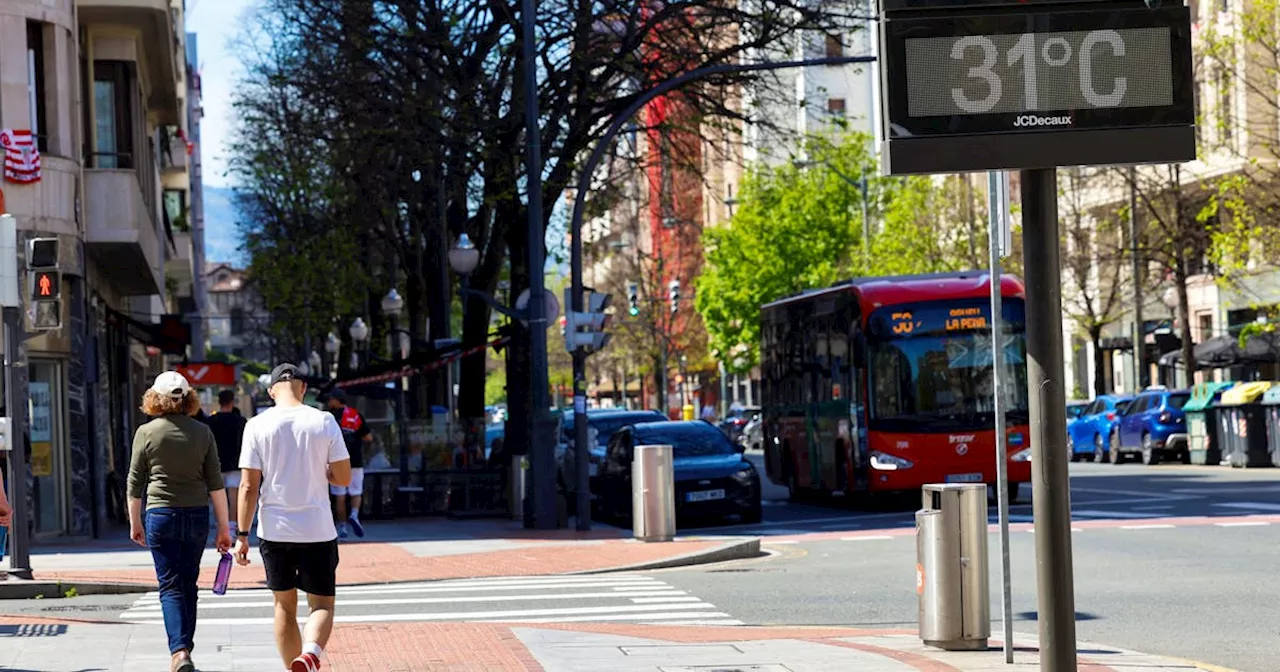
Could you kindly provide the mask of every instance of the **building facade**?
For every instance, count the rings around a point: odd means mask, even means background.
[[[275,361],[267,331],[267,313],[261,297],[253,287],[245,270],[233,267],[230,263],[211,263],[202,275],[207,292],[208,307],[205,317],[206,330],[209,348],[240,359],[268,364]]]
[[[124,486],[133,431],[141,421],[138,399],[152,377],[169,363],[162,353],[161,317],[172,313],[182,294],[193,295],[194,248],[189,201],[188,102],[191,96],[182,0],[11,0],[0,4],[0,127],[16,134],[30,130],[40,152],[39,181],[2,183],[5,209],[15,217],[19,231],[20,266],[25,266],[24,239],[57,237],[60,243],[62,328],[38,333],[30,326],[19,352],[27,366],[15,368],[11,378],[18,398],[30,398],[28,433],[31,450],[28,478],[33,539],[95,536],[125,518]]]

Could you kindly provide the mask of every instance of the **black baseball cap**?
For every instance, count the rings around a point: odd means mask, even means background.
[[[336,400],[342,403],[347,403],[347,395],[343,389],[335,387],[327,393],[326,398]]]
[[[291,363],[283,363],[278,365],[271,371],[270,378],[270,385],[273,386],[278,383],[287,381],[298,380],[302,380],[303,376],[297,366]]]

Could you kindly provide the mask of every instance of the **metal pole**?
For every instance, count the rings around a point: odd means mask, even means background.
[[[1135,394],[1146,387],[1147,370],[1145,364],[1145,336],[1143,324],[1143,292],[1142,283],[1143,277],[1139,252],[1139,227],[1137,221],[1137,203],[1136,168],[1131,166],[1128,170],[1129,194],[1129,228],[1133,281],[1134,303],[1133,359],[1134,365],[1133,390]]]
[[[861,208],[862,224],[862,244],[864,255],[869,259],[871,254],[870,245],[870,225],[868,213],[869,213],[869,196],[868,191],[869,185],[865,168],[859,182],[862,198]]]
[[[588,532],[591,528],[591,496],[589,478],[590,453],[588,423],[586,412],[586,387],[585,370],[587,353],[585,349],[579,348],[573,352],[574,400],[574,443],[576,494],[576,530]],[[578,311],[582,309],[582,294],[573,294],[573,310]],[[577,282],[581,282],[581,264],[573,268]],[[579,241],[575,240],[573,244],[578,245]]]
[[[528,308],[531,388],[530,402],[532,419],[530,441],[533,511],[533,528],[538,529],[558,529],[557,502],[553,425],[550,416],[547,340],[547,318],[544,312],[545,234],[543,225],[541,137],[535,41],[536,0],[521,0],[522,48],[527,152],[526,161],[528,201],[527,240],[528,270],[530,278],[530,299]],[[578,245],[578,236],[574,235],[574,244]],[[580,255],[575,255],[575,260],[580,264]]]
[[[29,550],[29,529],[30,515],[28,511],[27,487],[26,400],[18,394],[16,382],[15,368],[21,366],[19,350],[19,340],[22,333],[20,308],[3,308],[5,396],[6,411],[9,418],[12,441],[8,455],[11,521],[8,535],[10,540],[10,574],[22,578],[31,579]]]
[[[989,240],[991,321],[993,359],[993,393],[994,421],[997,455],[997,489],[1001,559],[1003,648],[1006,664],[1013,664],[1013,636],[1009,539],[1009,521],[1008,460],[1004,381],[1005,373],[1004,341],[1005,337],[1002,309],[1002,243],[1004,227],[1008,226],[1007,215],[1002,206],[1005,186],[1002,173],[995,171],[988,171]]]
[[[403,379],[398,376],[395,380],[396,389],[395,406],[397,432],[399,436],[399,484],[401,488],[407,488],[409,484],[409,443],[406,431],[405,402]],[[392,316],[392,331],[389,337],[390,345],[393,351],[393,359],[398,371],[404,367],[398,342],[399,336],[399,316]]]
[[[1060,243],[1057,210],[1056,169],[1022,170],[1023,240],[1024,258],[1037,261],[1026,265],[1026,332],[1030,413],[1030,442],[1032,447],[1033,495],[1039,615],[1040,670],[1047,672],[1073,672],[1077,666],[1070,505],[1064,386]]]

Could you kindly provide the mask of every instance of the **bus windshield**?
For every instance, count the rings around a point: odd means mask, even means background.
[[[990,308],[978,301],[937,303],[882,307],[868,319],[868,359],[871,388],[870,401],[870,429],[892,432],[949,432],[991,428],[994,422],[993,377],[994,362],[989,318]],[[1020,299],[1007,299],[1004,305],[1004,337],[1006,420],[1010,425],[1028,422],[1023,305]]]

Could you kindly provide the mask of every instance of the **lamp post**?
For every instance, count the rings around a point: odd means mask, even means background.
[[[405,398],[404,381],[402,377],[396,377],[395,411],[397,432],[399,436],[399,452],[400,488],[409,486],[409,446],[405,413]],[[390,318],[392,325],[391,334],[397,334],[399,330],[399,319],[405,303],[394,286],[382,300],[380,307],[384,316]],[[403,368],[403,351],[389,334],[388,342],[392,350],[392,359],[398,371]]]
[[[322,377],[324,370],[324,363],[321,356],[317,351],[313,350],[308,357],[308,362],[311,375],[318,377]]]
[[[325,350],[328,356],[329,374],[332,378],[337,375],[337,357],[341,347],[341,342],[336,334],[330,331],[327,336],[325,342]]]
[[[369,329],[367,325],[361,317],[357,317],[353,322],[349,328],[349,334],[353,342],[353,349],[351,357],[351,368],[354,370],[359,368],[359,353],[369,336]]]

